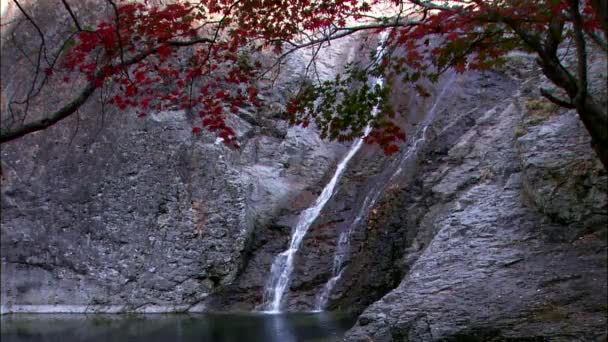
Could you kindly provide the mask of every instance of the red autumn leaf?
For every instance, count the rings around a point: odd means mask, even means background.
[[[135,74],[135,81],[138,82],[142,82],[146,79],[146,75],[145,73],[140,71]]]
[[[146,98],[141,101],[141,107],[145,109],[148,108],[149,104],[150,104],[151,100],[150,98]]]
[[[128,96],[134,96],[137,92],[137,87],[133,84],[129,84],[126,89],[125,91],[125,95]]]
[[[391,155],[398,152],[399,151],[399,147],[396,145],[392,144],[387,146],[384,148],[384,153],[388,155]]]
[[[186,2],[158,5],[120,1],[117,8],[117,18],[113,16],[99,23],[96,28],[76,34],[75,42],[58,65],[70,72],[77,72],[97,86],[116,84],[123,85],[125,99],[111,99],[118,108],[134,107],[138,109],[163,108],[187,108],[203,117],[213,117],[212,121],[204,122],[202,126],[225,133],[228,127],[224,120],[228,114],[248,105],[261,106],[264,98],[259,95],[256,80],[264,80],[263,66],[273,65],[273,52],[280,55],[287,46],[285,42],[302,40],[302,29],[310,31],[311,36],[322,34],[328,29],[350,24],[352,19],[365,18],[375,8],[376,0],[369,3],[352,0],[318,1],[243,1],[211,0],[202,3],[206,6],[204,13],[198,11]],[[376,25],[368,32],[378,34],[390,27],[390,34],[386,42],[387,51],[380,63],[361,78],[379,75],[404,75],[404,81],[416,85],[416,92],[425,97],[437,96],[427,91],[425,78],[435,82],[448,67],[463,73],[466,69],[485,70],[501,64],[501,57],[516,49],[533,50],[512,27],[529,31],[531,37],[546,37],[555,20],[562,21],[556,27],[564,27],[564,39],[571,39],[573,26],[571,8],[566,0],[536,1],[473,1],[453,0],[447,8],[439,6],[429,12],[426,2],[388,1],[394,5],[408,4],[403,17],[419,18],[420,22],[413,26]],[[291,123],[307,127],[313,119],[324,135],[337,139],[353,139],[360,130],[362,119],[359,114],[332,112],[335,117],[323,123],[322,114],[312,104],[323,96],[317,93],[288,102],[285,110]],[[397,127],[385,125],[364,140],[380,145],[389,153],[395,153],[396,141],[405,141],[405,134]],[[603,38],[601,19],[593,7],[593,1],[581,1],[578,10],[584,35],[600,34]],[[391,118],[391,110],[383,111],[378,115]],[[42,71],[49,77],[54,71],[48,67]],[[198,39],[200,43],[188,45],[188,41]],[[135,62],[123,66],[124,59]],[[222,16],[222,23],[218,24],[215,18]],[[364,94],[367,100],[374,97]],[[208,33],[217,31],[215,37]]]

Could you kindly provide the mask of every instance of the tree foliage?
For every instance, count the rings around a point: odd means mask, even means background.
[[[415,84],[426,78],[434,81],[450,67],[461,73],[466,70],[488,70],[504,63],[507,53],[517,50],[535,54],[544,73],[561,92],[542,88],[542,95],[561,106],[576,109],[592,138],[595,149],[604,165],[608,166],[608,116],[589,90],[588,55],[590,43],[605,54],[608,25],[606,2],[601,0],[465,0],[440,1],[418,0],[333,0],[323,1],[301,0],[221,0],[179,1],[166,5],[141,2],[104,0],[112,15],[92,27],[83,22],[67,0],[60,1],[73,23],[73,32],[56,46],[49,46],[38,23],[19,0],[12,0],[26,22],[36,29],[40,45],[33,67],[34,75],[29,93],[9,104],[11,117],[26,117],[31,99],[39,94],[49,78],[60,78],[65,82],[84,80],[85,84],[80,93],[40,119],[4,121],[0,138],[2,143],[45,128],[73,114],[97,91],[105,88],[107,103],[121,109],[133,108],[140,116],[168,108],[182,108],[197,114],[200,119],[192,128],[194,135],[205,129],[215,133],[231,146],[238,147],[237,135],[226,122],[227,116],[245,106],[261,106],[260,84],[272,79],[273,72],[294,52],[303,49],[313,50],[313,60],[320,49],[332,41],[360,32],[372,37],[383,31],[390,32],[383,48],[387,51],[381,61],[353,64],[333,80],[319,80],[308,67],[303,81],[286,107],[285,115],[292,123],[306,126],[314,122],[324,138],[347,140],[361,135],[367,124],[374,128],[366,142],[380,144],[387,153],[397,152],[397,142],[406,138],[394,121],[394,115],[387,101],[390,89],[376,86],[368,80],[383,75],[393,75]],[[567,44],[573,45],[574,62],[569,61],[558,51]],[[370,114],[375,106],[379,115]]]

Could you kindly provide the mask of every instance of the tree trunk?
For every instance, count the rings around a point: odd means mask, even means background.
[[[584,101],[579,105],[577,105],[577,111],[583,123],[590,134],[592,139],[591,144],[597,155],[603,164],[605,169],[608,170],[608,115],[607,111],[589,97],[586,97]]]

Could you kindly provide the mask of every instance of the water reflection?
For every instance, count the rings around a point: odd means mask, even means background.
[[[248,313],[242,314],[148,315],[86,315],[72,314],[6,315],[1,318],[0,338],[2,342],[20,342],[41,341],[46,342],[109,341],[157,342],[166,341],[245,342],[249,341],[280,342],[326,342],[339,341],[345,332],[355,322],[351,317],[334,313],[278,314],[271,315]]]
[[[265,321],[267,339],[270,342],[297,342],[296,338],[292,332],[294,328],[290,326],[288,326],[289,322],[287,320],[285,315],[277,314],[270,314]]]

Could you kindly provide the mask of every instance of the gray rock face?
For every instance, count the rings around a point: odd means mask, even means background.
[[[432,206],[437,199],[423,196],[419,191],[425,189],[427,185],[421,182],[417,173],[429,164],[438,155],[446,153],[446,146],[453,146],[458,138],[474,124],[474,115],[495,105],[497,99],[496,92],[508,93],[513,91],[513,84],[496,75],[465,75],[455,76],[448,82],[449,76],[437,86],[437,93],[447,87],[445,96],[418,109],[427,115],[434,109],[437,115],[433,123],[425,130],[424,140],[420,131],[413,130],[410,135],[411,141],[418,141],[415,145],[411,143],[405,148],[401,156],[394,157],[398,163],[389,164],[388,175],[381,178],[382,190],[381,195],[362,217],[362,221],[353,229],[350,260],[343,276],[337,284],[335,293],[331,297],[329,307],[344,310],[359,311],[397,286],[408,270],[403,260],[408,253],[406,249],[413,243],[422,215],[428,214],[431,218],[439,208]],[[444,196],[448,199],[450,189],[464,186],[478,177],[476,166],[466,163],[458,167],[460,171],[449,181],[439,185],[437,197]],[[436,231],[430,230],[420,234],[432,236]],[[414,111],[410,114],[425,116]],[[448,118],[446,113],[451,113],[454,117]],[[352,216],[347,224],[353,224]],[[359,166],[363,168],[368,164],[363,163]],[[422,207],[415,203],[425,203]],[[375,194],[369,191],[364,194]]]
[[[395,94],[396,110],[402,113],[409,141],[400,154],[389,157],[373,146],[367,146],[352,160],[334,195],[310,229],[296,258],[294,274],[283,306],[288,310],[315,310],[315,303],[326,283],[333,275],[332,270],[340,232],[350,231],[350,239],[344,259],[343,274],[336,282],[327,304],[329,309],[359,312],[398,285],[407,270],[403,260],[406,250],[416,236],[416,228],[423,215],[440,209],[426,204],[435,200],[416,192],[424,186],[417,178],[417,170],[431,162],[435,156],[445,154],[475,123],[475,118],[504,101],[504,94],[515,94],[515,83],[495,74],[482,75],[448,75],[436,87],[428,88],[435,96],[431,99],[424,100],[416,96],[414,91],[408,94],[410,101],[403,101],[402,96]],[[237,281],[240,285],[225,296],[240,304],[253,289],[256,299],[262,296],[262,287],[254,285],[265,278],[259,269],[268,269],[272,260],[267,254],[277,255],[286,242],[277,242],[271,230],[260,232],[260,238],[273,252],[259,254],[255,246],[251,263],[246,267],[243,277]],[[454,166],[459,171],[438,183],[436,196],[451,200],[451,193],[480,178],[481,174],[477,163],[470,161]],[[472,147],[465,141],[452,153],[467,153]],[[434,123],[426,130],[424,124],[429,116],[435,117]],[[294,220],[284,219],[276,223],[293,227]],[[430,240],[436,231],[424,231]],[[507,168],[503,165],[495,165],[500,170]],[[425,206],[414,206],[419,200]]]
[[[589,137],[574,113],[549,106],[534,93],[542,81],[529,60],[499,73],[448,75],[435,87],[428,87],[434,97],[425,100],[396,82],[392,99],[410,139],[401,153],[390,157],[367,145],[353,158],[334,195],[303,241],[284,306],[289,310],[310,310],[331,273],[340,232],[351,231],[343,272],[329,296],[328,308],[362,313],[346,341],[591,341],[606,340],[608,177],[589,146]],[[136,119],[134,113],[103,112],[95,100],[86,105],[78,121],[65,122],[2,147],[1,230],[1,312],[252,310],[259,307],[273,258],[285,249],[299,213],[315,201],[347,147],[321,141],[313,130],[290,127],[274,115],[305,65],[302,55],[284,67],[286,75],[266,98],[271,106],[255,112],[251,108],[230,119],[243,145],[238,152],[216,143],[214,135],[191,135],[191,115],[182,111],[151,112],[146,119]],[[345,62],[357,51],[349,41],[327,52],[317,66],[321,77],[331,77],[335,65]],[[2,78],[3,99],[13,92],[22,74]],[[3,75],[20,62],[10,55],[10,46],[3,45]],[[57,95],[67,94],[71,89],[58,87]],[[41,101],[36,108],[47,109],[52,104]],[[426,118],[432,123],[423,130]]]
[[[351,341],[496,341],[510,340],[543,341],[593,341],[606,339],[607,308],[605,303],[608,296],[606,246],[608,216],[606,199],[607,175],[591,149],[588,136],[575,114],[554,108],[540,118],[528,101],[542,101],[527,91],[538,83],[523,86],[511,96],[500,96],[493,108],[471,111],[467,116],[473,120],[468,127],[457,124],[460,120],[449,109],[441,116],[446,120],[453,118],[454,124],[442,126],[436,122],[436,135],[425,147],[425,163],[420,163],[413,178],[398,185],[397,190],[378,204],[388,206],[371,226],[397,233],[401,238],[402,257],[396,267],[404,277],[395,288],[365,310],[344,340]]]
[[[558,115],[549,119],[541,125],[525,125],[526,134],[517,139],[517,146],[521,161],[521,168],[525,175],[524,186],[527,194],[537,209],[554,220],[566,224],[577,224],[592,230],[595,225],[605,218],[608,198],[605,189],[605,177],[599,177],[603,172],[594,155],[588,153],[589,138],[585,133],[580,121],[575,115]]]
[[[275,211],[288,204],[290,196],[305,187],[317,183],[334,158],[334,151],[325,145],[310,131],[291,129],[284,140],[260,135],[245,141],[242,151],[231,151],[223,145],[213,143],[213,138],[191,136],[191,126],[183,112],[154,113],[147,121],[115,117],[99,135],[95,135],[94,122],[87,122],[71,143],[68,136],[57,133],[61,128],[49,133],[44,132],[2,148],[3,176],[2,189],[2,302],[7,310],[19,305],[124,305],[130,310],[147,306],[187,307],[198,303],[215,289],[231,282],[243,263],[243,256],[255,226],[269,221]],[[290,158],[319,171],[305,173],[285,166]],[[297,150],[300,155],[288,155],[290,150]]]
[[[2,311],[153,311],[202,310],[209,295],[232,283],[246,263],[250,248],[254,243],[254,231],[271,227],[279,212],[293,210],[293,203],[318,186],[343,150],[343,146],[322,141],[313,129],[291,127],[275,114],[306,64],[306,54],[292,56],[272,92],[261,92],[270,106],[257,110],[245,108],[242,114],[228,119],[240,138],[241,149],[234,151],[221,144],[210,134],[191,134],[193,116],[183,111],[151,112],[146,118],[101,107],[95,97],[81,109],[78,119],[71,118],[48,129],[2,146],[2,173],[1,210]],[[2,73],[12,77],[2,78],[3,99],[10,97],[28,77],[26,65],[22,65],[14,46],[3,40]],[[28,5],[33,14],[43,22],[45,31],[60,33],[64,29],[54,19],[68,14],[44,5]],[[53,84],[52,92],[33,105],[32,112],[56,109],[57,102],[70,95],[73,89]],[[339,64],[349,59],[348,51],[334,49],[321,56],[325,63],[318,68],[328,78]],[[287,226],[278,231],[277,242],[291,233]],[[77,10],[85,12],[90,4],[84,1]],[[9,115],[3,106],[3,125]]]

